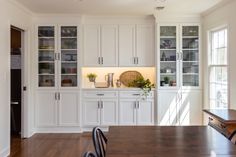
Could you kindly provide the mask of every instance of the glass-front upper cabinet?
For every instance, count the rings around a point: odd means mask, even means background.
[[[60,29],[60,43],[61,63],[60,68],[61,66],[60,73],[61,77],[60,83],[61,81],[61,87],[76,87],[78,78],[77,73],[77,49],[78,45],[77,44],[77,27],[75,26],[61,26]]]
[[[182,44],[181,48],[182,72],[182,86],[191,86],[195,87],[199,86],[199,26],[182,26]]]
[[[54,87],[55,85],[55,41],[55,27],[53,26],[39,26],[38,29],[38,82],[39,80],[38,85],[40,87]]]
[[[174,87],[177,86],[177,65],[178,67],[177,60],[177,27],[175,26],[160,26],[160,44],[159,46],[160,52],[159,56],[160,60],[160,72],[159,70],[160,76],[160,86],[170,87]]]

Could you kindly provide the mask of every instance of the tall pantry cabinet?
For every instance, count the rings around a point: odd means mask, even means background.
[[[43,128],[65,126],[79,126],[79,94],[78,90],[79,84],[79,75],[78,50],[78,27],[75,25],[41,25],[36,27],[37,37],[36,47],[37,51],[37,79],[36,102],[35,111],[36,116],[36,120],[35,120],[37,128]]]
[[[158,27],[158,40],[157,44],[158,52],[158,116],[158,124],[163,125],[195,125],[202,124],[201,110],[202,102],[201,80],[201,76],[200,43],[201,43],[200,36],[200,25],[196,24],[180,24],[174,25],[166,24],[159,24]]]

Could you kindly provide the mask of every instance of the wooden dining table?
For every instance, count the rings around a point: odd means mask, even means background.
[[[212,128],[208,126],[113,126],[109,128],[108,137],[108,141],[106,149],[106,157],[219,157],[236,157],[236,145],[233,144],[226,138],[221,134]]]

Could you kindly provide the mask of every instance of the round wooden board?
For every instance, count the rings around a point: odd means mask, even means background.
[[[123,72],[120,76],[120,80],[123,85],[127,87],[128,87],[130,83],[131,83],[135,80],[141,77],[143,77],[141,73],[137,71],[127,71]]]

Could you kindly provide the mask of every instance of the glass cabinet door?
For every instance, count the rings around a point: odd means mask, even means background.
[[[38,29],[38,82],[39,80],[38,85],[40,87],[54,87],[55,85],[55,57],[54,59],[55,53],[55,30],[54,26],[39,26]]]
[[[181,55],[182,61],[182,86],[199,86],[199,26],[182,26],[182,51]]]
[[[177,36],[176,38],[177,31],[176,26],[160,26],[160,69],[160,86],[172,87],[177,86],[177,54]]]
[[[77,61],[78,61],[77,56],[77,27],[75,26],[61,26],[61,30],[60,34],[61,38],[60,40],[61,58],[61,87],[76,87],[77,85]]]

